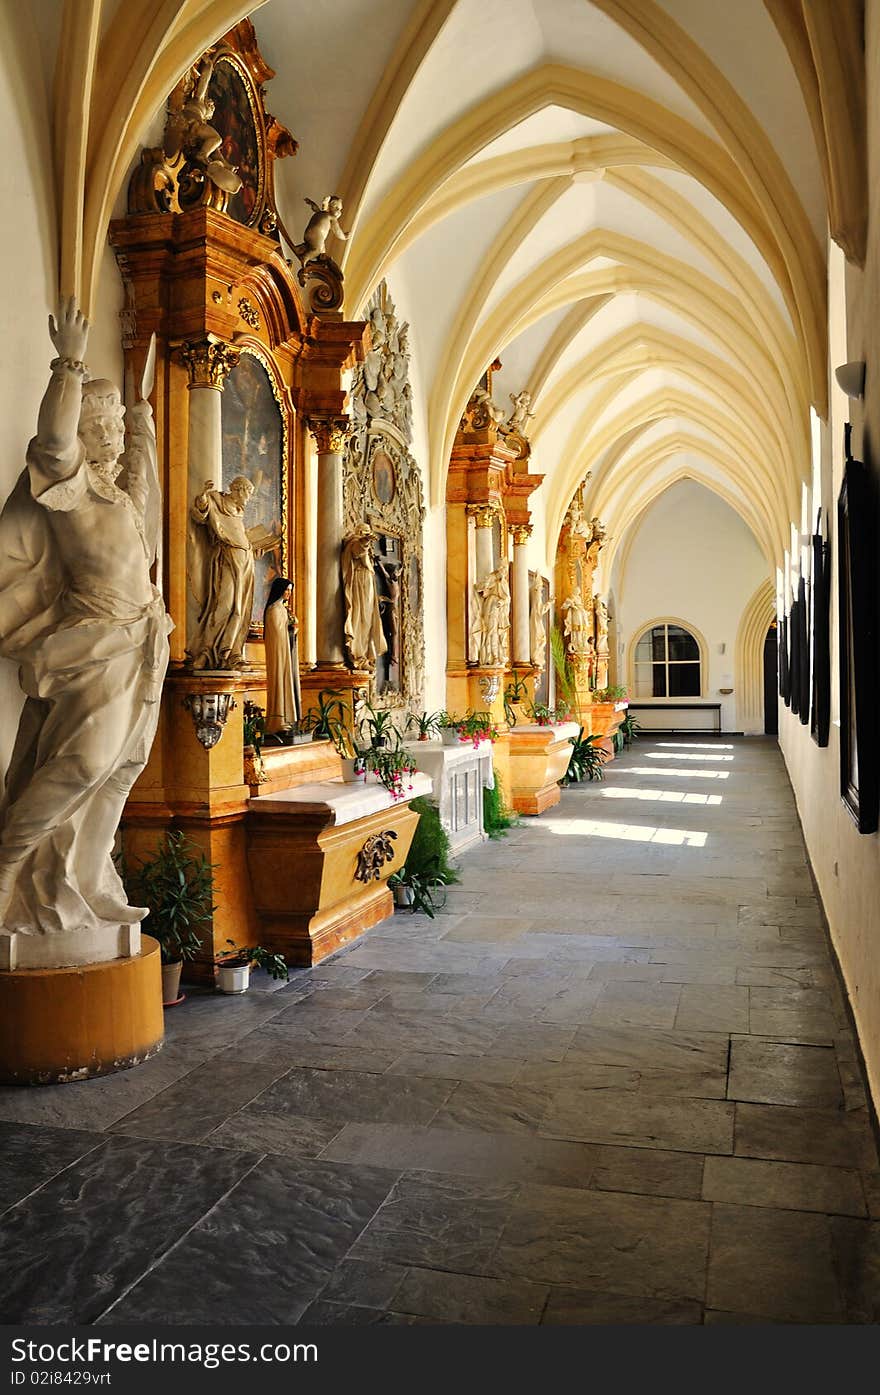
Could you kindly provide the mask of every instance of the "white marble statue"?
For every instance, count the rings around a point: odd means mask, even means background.
[[[568,642],[568,649],[575,654],[587,654],[593,641],[591,616],[580,597],[572,594],[563,601],[562,606],[564,617],[564,634]]]
[[[337,195],[328,195],[320,206],[308,197],[304,201],[314,210],[304,232],[302,242],[293,247],[293,251],[303,266],[309,262],[326,255],[326,241],[331,233],[342,241],[347,241],[348,236],[343,230],[339,222],[343,207],[341,198]]]
[[[245,667],[244,648],[252,616],[255,575],[254,558],[278,545],[281,536],[266,531],[260,524],[247,529],[244,520],[245,509],[254,491],[254,485],[245,476],[235,476],[226,492],[217,491],[210,480],[193,501],[190,516],[194,528],[191,532],[190,581],[199,609],[195,631],[187,647],[187,655],[194,670],[227,670]]]
[[[272,581],[264,613],[264,637],[266,668],[266,734],[271,735],[290,731],[300,719],[302,714],[298,657],[297,622],[290,614],[289,601],[294,584],[287,578],[281,577]]]
[[[346,610],[344,632],[352,667],[357,670],[367,670],[373,667],[378,656],[386,652],[387,642],[383,628],[375,578],[372,548],[373,534],[369,525],[363,522],[344,543],[342,554],[342,570]]]
[[[477,662],[484,667],[498,667],[506,664],[510,621],[510,594],[507,562],[503,562],[473,587],[479,602],[477,625],[478,629]]]
[[[534,418],[536,414],[530,410],[532,398],[531,392],[526,388],[515,394],[509,394],[513,409],[504,427],[505,431],[512,432],[525,436],[528,421]]]
[[[530,637],[530,664],[542,672],[546,662],[546,633],[545,618],[551,607],[551,600],[544,600],[543,587],[543,579],[540,573],[536,573],[530,583],[529,627]]]
[[[109,380],[88,380],[84,362],[90,326],[71,297],[48,322],[56,354],[24,469],[0,517],[0,653],[17,663],[25,697],[0,812],[0,963],[54,966],[109,959],[137,948],[135,929],[147,911],[129,905],[110,855],[125,799],[147,760],[157,724],[172,625],[150,573],[162,527],[154,423],[147,395],[151,388],[153,349],[150,353],[139,400],[129,408],[127,441],[120,393]],[[128,474],[125,491],[115,481],[124,465]]]
[[[600,597],[595,600],[596,632],[596,643],[597,653],[601,656],[607,655],[609,651],[608,632],[609,618],[607,606],[604,600]]]

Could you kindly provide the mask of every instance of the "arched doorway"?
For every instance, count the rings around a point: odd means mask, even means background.
[[[777,622],[773,621],[768,629],[764,644],[763,657],[764,726],[764,733],[770,735],[778,735],[778,649]]]

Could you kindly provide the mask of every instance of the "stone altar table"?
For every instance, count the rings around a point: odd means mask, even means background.
[[[405,743],[418,768],[430,777],[432,784],[431,800],[437,805],[442,825],[449,836],[451,852],[459,853],[484,840],[482,790],[494,786],[492,741],[481,741],[476,748],[470,741],[450,747],[436,741],[417,741]]]
[[[517,813],[536,816],[559,802],[561,794],[558,782],[566,771],[571,754],[571,739],[576,738],[580,729],[577,722],[564,722],[550,725],[520,724],[510,730],[510,773],[512,806]]]

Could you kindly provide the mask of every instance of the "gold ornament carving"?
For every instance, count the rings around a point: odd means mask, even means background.
[[[467,505],[467,511],[468,516],[473,517],[477,528],[492,528],[494,525],[498,516],[496,509],[492,505],[478,504]]]
[[[510,530],[513,537],[514,546],[522,546],[526,545],[533,532],[533,526],[531,523],[523,524],[511,525]]]
[[[355,879],[366,884],[373,880],[380,881],[382,870],[385,865],[393,861],[395,854],[394,842],[398,836],[396,830],[390,829],[375,834],[368,838],[358,855]]]
[[[238,311],[241,319],[253,329],[258,331],[260,327],[260,319],[257,309],[247,297],[243,296],[238,300]]]
[[[239,361],[241,350],[209,334],[205,339],[184,342],[177,351],[189,374],[189,387],[208,387],[222,391],[229,374]]]
[[[344,453],[348,432],[348,420],[344,418],[309,418],[309,429],[315,442],[318,455],[333,454],[340,454]]]

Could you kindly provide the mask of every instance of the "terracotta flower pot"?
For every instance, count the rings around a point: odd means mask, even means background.
[[[181,1001],[180,986],[182,967],[182,960],[171,963],[161,965],[163,1006],[169,1006],[174,1005]]]

